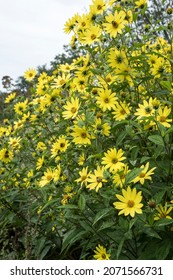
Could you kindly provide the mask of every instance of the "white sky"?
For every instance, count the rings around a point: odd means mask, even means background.
[[[3,76],[8,75],[15,81],[17,77],[21,76],[30,67],[34,67],[41,66],[45,64],[49,65],[49,62],[53,60],[56,55],[63,53],[63,45],[67,45],[69,43],[71,36],[65,34],[63,30],[65,22],[77,12],[84,13],[91,3],[91,0],[0,0],[0,90],[2,90],[1,80]]]

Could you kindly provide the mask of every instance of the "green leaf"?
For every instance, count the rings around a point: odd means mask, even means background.
[[[116,141],[116,146],[120,146],[118,145],[121,144],[125,137],[126,137],[127,133],[126,131],[122,131],[119,135]]]
[[[66,249],[73,245],[76,241],[81,239],[86,233],[86,231],[84,230],[78,229],[74,228],[76,229],[73,229],[69,231],[66,231],[68,232],[64,235],[63,242],[61,252],[62,252]]]
[[[171,91],[171,83],[168,81],[160,81],[160,84],[165,88]]]
[[[107,216],[112,212],[112,209],[110,208],[106,208],[108,209],[103,209],[101,210],[97,213],[93,222],[93,225],[95,225],[98,221]]]
[[[172,219],[163,218],[155,222],[154,226],[157,227],[161,227],[169,225],[173,223],[173,219]]]
[[[164,142],[162,137],[159,135],[153,135],[148,137],[149,140],[157,145],[164,146]]]
[[[79,208],[82,212],[85,208],[86,204],[86,200],[84,195],[80,194],[80,195],[78,203]]]
[[[119,243],[118,248],[116,254],[117,261],[118,260],[122,250],[124,243],[124,242],[126,238],[124,236]]]

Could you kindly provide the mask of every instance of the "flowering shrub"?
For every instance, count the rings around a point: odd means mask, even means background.
[[[173,9],[169,7],[169,25],[158,26],[152,17],[147,19],[152,29],[147,28],[143,19],[147,13],[148,5],[146,0],[133,1],[93,0],[88,12],[82,15],[77,14],[66,22],[64,31],[68,33],[72,32],[71,46],[84,50],[85,54],[73,60],[71,64],[58,64],[52,76],[44,72],[38,75],[34,69],[28,69],[23,76],[32,84],[32,95],[27,98],[11,93],[5,100],[6,108],[15,114],[13,118],[4,120],[0,128],[0,183],[1,193],[0,206],[1,258],[48,259],[172,259],[173,249],[172,239],[173,235],[173,95],[173,48],[171,22]],[[166,30],[168,41],[164,36]]]

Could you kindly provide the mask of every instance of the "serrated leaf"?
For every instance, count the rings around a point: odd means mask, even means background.
[[[159,135],[152,135],[148,137],[149,140],[157,145],[164,146],[164,142],[162,137]]]

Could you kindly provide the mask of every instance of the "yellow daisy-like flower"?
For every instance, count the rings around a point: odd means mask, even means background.
[[[16,150],[14,149],[18,149],[22,146],[20,144],[21,138],[19,137],[10,137],[9,140],[9,144],[12,148],[12,149]]]
[[[126,177],[127,173],[131,170],[129,170],[127,165],[124,165],[124,166],[119,169],[119,170],[114,172],[113,175],[113,183],[117,186],[118,186],[122,188],[124,185],[126,181]]]
[[[54,177],[54,173],[52,169],[51,168],[47,168],[47,169],[44,173],[44,174],[41,179],[39,183],[39,186],[42,187],[43,187],[48,184],[52,181]]]
[[[5,102],[6,103],[10,103],[13,99],[14,101],[15,95],[16,97],[16,92],[14,92],[10,94],[6,97]]]
[[[154,216],[154,220],[158,220],[164,218],[168,219],[172,219],[172,217],[168,214],[172,211],[173,207],[168,207],[166,202],[165,206],[162,206],[160,203],[156,208],[156,212]]]
[[[13,156],[13,152],[7,149],[8,148],[4,148],[0,150],[0,160],[5,163],[8,163],[12,160]]]
[[[119,170],[120,169],[125,165],[122,161],[127,158],[125,157],[123,157],[123,153],[122,149],[119,149],[117,152],[116,148],[112,148],[110,149],[105,153],[103,154],[105,155],[102,159],[102,164],[105,165],[105,168],[110,170],[110,172]]]
[[[86,128],[85,126],[81,127],[80,127],[77,125],[75,125],[73,129],[73,132],[70,134],[73,136],[73,140],[72,141],[76,144],[82,145],[91,144],[90,137],[89,133],[88,133]]]
[[[88,171],[88,167],[85,168],[85,166],[79,173],[80,177],[74,181],[79,182],[81,182],[81,186],[83,186],[84,183],[86,187],[88,180],[89,176],[88,178],[89,174]]]
[[[98,26],[93,25],[88,29],[86,30],[82,36],[80,41],[84,44],[86,44],[90,45],[100,40],[100,38],[99,38],[102,32],[101,28]]]
[[[124,120],[129,116],[130,112],[130,107],[124,102],[120,102],[118,103],[117,101],[115,108],[113,112],[114,118],[118,121]]]
[[[156,119],[156,120],[162,124],[162,125],[166,127],[170,127],[171,125],[168,123],[173,121],[171,120],[173,119],[168,119],[167,117],[169,116],[171,112],[171,108],[169,108],[166,106],[162,109],[163,108],[159,108],[158,113]]]
[[[25,71],[24,76],[25,80],[30,82],[31,81],[34,79],[37,73],[36,69],[30,68],[29,69]]]
[[[112,93],[112,91],[108,89],[103,89],[99,92],[99,96],[96,97],[96,102],[103,111],[110,110],[115,108],[115,104],[117,99],[117,97],[115,97],[115,93]]]
[[[144,204],[140,203],[142,199],[141,191],[139,192],[136,191],[136,188],[131,189],[128,185],[127,190],[123,189],[122,188],[122,193],[123,195],[116,194],[116,197],[121,201],[119,202],[114,202],[113,204],[116,209],[121,210],[118,214],[119,215],[124,214],[125,216],[129,215],[132,217],[136,216],[135,215],[135,213],[142,214],[142,209],[143,205]]]
[[[14,106],[14,109],[17,114],[22,115],[26,109],[27,107],[28,100],[26,99],[25,101],[16,103]]]
[[[147,4],[147,0],[140,0],[135,2],[136,8],[138,8],[143,9]]]
[[[72,96],[71,101],[67,101],[66,105],[65,105],[62,107],[66,110],[62,113],[64,119],[68,119],[72,118],[73,119],[77,116],[80,105],[79,100],[78,98],[73,98]]]
[[[93,126],[94,130],[94,133],[103,135],[104,136],[109,136],[110,134],[110,130],[111,128],[108,123],[102,123],[102,119],[101,118],[97,118],[96,117],[95,122]]]
[[[92,0],[92,6],[90,6],[90,7],[94,6],[98,14],[103,14],[103,13],[106,8],[106,4],[104,0]]]
[[[152,101],[151,97],[148,102],[145,100],[144,99],[143,104],[139,104],[139,107],[134,114],[135,115],[137,116],[137,119],[140,119],[144,117],[148,117],[153,116],[155,111],[153,107]]]
[[[41,169],[43,165],[45,160],[43,155],[40,159],[39,157],[36,163],[36,170],[40,170]]]
[[[106,23],[103,24],[105,31],[112,37],[116,37],[118,33],[121,34],[124,27],[125,27],[126,21],[125,19],[124,19],[126,15],[124,11],[121,11],[118,13],[117,9],[114,14],[115,15],[111,14],[105,17],[106,19]]]
[[[69,145],[69,142],[63,134],[62,136],[61,136],[56,140],[52,146],[51,153],[53,157],[56,157],[60,151],[60,153],[61,153],[66,151]]]
[[[89,174],[89,176],[88,180],[87,180],[89,184],[86,186],[91,190],[96,190],[94,191],[98,192],[98,190],[102,187],[103,183],[107,182],[107,181],[104,176],[104,173],[105,169],[99,166],[98,166],[96,170],[94,170],[94,174]]]
[[[109,65],[113,68],[116,68],[124,64],[128,64],[127,56],[126,55],[124,51],[122,50],[117,50],[116,48],[112,48],[109,53],[108,57],[108,61]]]
[[[98,245],[97,247],[96,245],[96,249],[94,251],[95,255],[94,256],[93,255],[94,259],[99,260],[109,260],[110,258],[110,254],[107,253],[105,248],[99,244]]]
[[[152,180],[151,175],[155,173],[153,172],[156,168],[157,167],[153,167],[151,170],[147,170],[149,169],[149,162],[147,162],[147,164],[145,166],[143,165],[140,167],[142,170],[140,174],[134,179],[131,181],[134,183],[140,182],[143,185],[145,181],[146,180],[150,180],[150,181]]]

